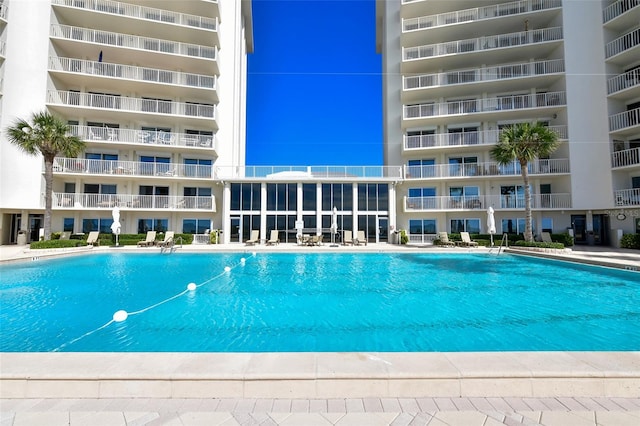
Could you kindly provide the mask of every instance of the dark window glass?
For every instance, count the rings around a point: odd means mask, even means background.
[[[230,210],[236,210],[236,211],[240,209],[240,193],[241,185],[236,183],[232,183],[230,187],[231,198],[230,205]]]
[[[303,184],[303,210],[308,211],[315,211],[317,206],[316,197],[316,184]]]

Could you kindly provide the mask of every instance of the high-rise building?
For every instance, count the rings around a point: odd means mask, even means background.
[[[532,0],[510,1],[486,0],[385,0],[377,2],[377,46],[383,57],[384,155],[385,165],[400,164],[405,168],[404,183],[398,187],[398,226],[409,229],[411,241],[420,242],[435,238],[436,231],[486,232],[486,211],[491,205],[496,211],[497,232],[522,233],[524,229],[524,191],[519,164],[498,165],[489,153],[497,142],[502,128],[518,122],[541,122],[556,131],[562,144],[550,157],[534,160],[528,167],[531,183],[534,231],[575,232],[576,243],[615,244],[620,230],[640,233],[640,0],[601,1],[583,0]]]

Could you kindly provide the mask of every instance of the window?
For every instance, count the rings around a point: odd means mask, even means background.
[[[542,232],[547,232],[552,233],[553,231],[553,219],[551,218],[542,217]]]
[[[165,99],[150,98],[142,97],[142,111],[147,112],[154,112],[168,114],[172,114],[172,101]]]
[[[339,211],[352,210],[353,208],[353,186],[350,184],[322,184],[322,210],[328,211],[333,209],[335,206]],[[362,205],[358,207],[362,210]]]
[[[99,219],[83,219],[82,232],[84,233],[88,233],[92,231],[98,231],[102,233],[111,233],[111,226],[113,222],[113,219],[109,218]]]
[[[110,173],[117,166],[109,161],[118,161],[118,154],[91,153],[86,153],[85,158],[90,161],[87,161],[87,171],[90,173]]]
[[[475,186],[465,186],[463,187],[449,187],[449,193],[450,199],[449,204],[449,208],[482,208],[482,201],[479,195],[479,187]]]
[[[140,165],[140,173],[146,175],[171,175],[173,174],[171,169],[169,157],[141,156],[140,157],[140,162],[145,163]]]
[[[84,194],[117,194],[117,185],[109,184],[84,184]]]
[[[182,232],[186,234],[204,234],[206,230],[211,230],[211,219],[183,219],[183,228]]]
[[[508,186],[501,186],[501,208],[524,208],[524,186],[520,185],[512,185]]]
[[[477,156],[470,156],[466,157],[452,157],[448,159],[450,176],[474,176],[478,174]]]
[[[408,160],[407,165],[407,177],[418,178],[432,177],[436,176],[435,159],[431,158],[430,159]]]
[[[148,232],[146,231],[151,231],[164,232],[168,230],[168,219],[138,219],[138,233],[141,234]]]
[[[135,207],[152,208],[165,208],[169,207],[169,187],[140,185],[139,188],[139,195],[144,196],[135,201]]]
[[[436,219],[410,219],[409,222],[409,234],[413,235],[436,234]]]
[[[502,219],[502,232],[512,234],[520,234],[524,233],[526,223],[525,218],[511,218],[507,219]],[[535,234],[535,223],[532,223],[532,230]]]
[[[453,219],[450,221],[451,227],[451,233],[457,233],[465,231],[471,233],[480,233],[481,227],[480,223],[480,219]]]
[[[461,127],[459,128],[448,128],[448,145],[476,144],[478,144],[478,127]]]
[[[296,211],[297,207],[297,184],[267,184],[267,210],[272,211]]]
[[[68,231],[73,232],[74,230],[74,218],[64,218],[63,221],[63,231]]]
[[[187,129],[184,134],[189,135],[185,140],[188,147],[189,146],[212,147],[213,141],[213,131],[207,131],[193,130]]]
[[[436,187],[428,187],[426,188],[409,188],[408,193],[407,207],[414,209],[433,209],[438,208],[437,204],[436,195]]]
[[[99,108],[120,109],[120,95],[114,94],[103,93],[93,92],[89,92],[90,100],[90,106]]]
[[[183,195],[185,196],[184,203],[186,208],[192,208],[207,209],[211,208],[211,197],[212,191],[210,187],[185,187],[183,191]]]
[[[435,130],[422,130],[418,131],[407,131],[407,144],[406,148],[417,148],[432,147],[436,145]]]
[[[212,177],[212,160],[208,159],[184,159],[184,170],[185,176],[192,177],[203,177],[207,178]]]
[[[316,192],[317,187],[316,184],[303,184],[302,188],[303,190],[303,211],[316,211],[317,207],[317,203]]]
[[[197,103],[191,102],[185,102],[185,115],[201,117],[213,117],[215,109],[214,110],[214,105],[210,104]]]
[[[387,184],[358,184],[358,210],[363,211],[384,211],[388,210],[388,188]]]
[[[231,210],[260,211],[261,207],[261,184],[257,183],[231,183]]]

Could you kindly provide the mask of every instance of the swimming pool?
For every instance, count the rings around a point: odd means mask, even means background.
[[[640,350],[640,289],[638,273],[513,255],[407,253],[293,253],[163,254],[113,253],[46,260],[0,266],[0,351],[91,351],[262,352],[306,351],[517,351],[580,350],[601,351]],[[130,314],[122,323],[111,320],[118,309]],[[191,281],[199,286],[194,292],[185,289]]]

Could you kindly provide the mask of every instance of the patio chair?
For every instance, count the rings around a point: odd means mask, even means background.
[[[277,230],[271,230],[270,235],[270,239],[265,243],[268,245],[272,245],[279,244],[279,231]]]
[[[94,247],[99,245],[99,231],[91,231],[88,236],[86,243]]]
[[[548,243],[552,243],[553,242],[551,238],[551,236],[549,232],[541,232],[541,236],[542,242]]]
[[[461,240],[458,244],[459,246],[474,247],[478,247],[478,243],[475,241],[471,240],[469,233],[462,231],[464,232],[460,232]]]
[[[321,235],[313,235],[307,240],[306,245],[311,246],[318,246],[322,244],[322,240],[323,236]]]
[[[165,248],[173,246],[174,242],[174,236],[175,232],[173,231],[167,231],[165,234],[164,240],[156,244],[160,247]]]
[[[446,231],[442,231],[444,232],[438,232],[438,238],[440,242],[440,246],[448,246],[455,247],[456,245],[454,241],[449,240],[448,235]]]
[[[345,245],[353,245],[353,234],[351,230],[344,230],[343,233],[343,239],[342,244]]]
[[[156,235],[156,231],[147,231],[146,239],[142,241],[139,241],[137,244],[138,247],[144,247],[153,246],[155,243]]]
[[[259,230],[253,230],[252,229],[250,238],[247,240],[245,242],[246,245],[252,245],[259,244]]]
[[[353,245],[360,245],[362,244],[367,245],[368,243],[365,234],[363,230],[358,230],[357,232],[357,236],[353,241]]]
[[[65,231],[61,233],[59,239],[62,240],[70,240],[71,232],[69,231]]]

